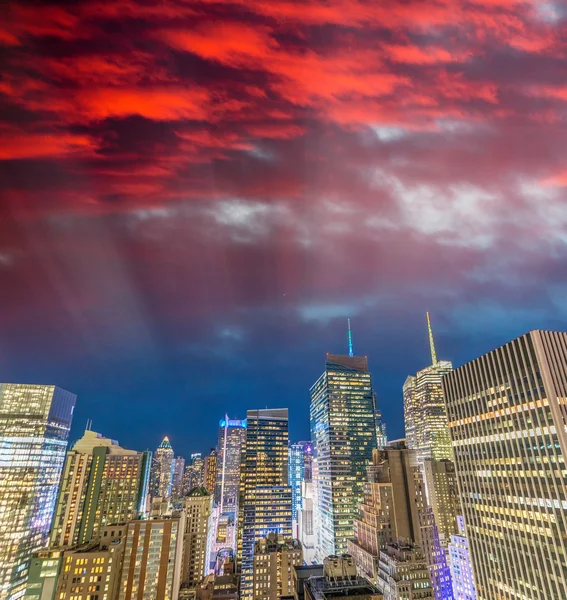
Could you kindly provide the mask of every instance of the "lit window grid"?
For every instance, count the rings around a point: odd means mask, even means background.
[[[565,438],[565,399],[567,395],[567,333],[534,331],[465,365],[443,379],[460,488],[479,600],[486,600],[498,596],[523,600],[535,600],[567,597],[565,540],[567,501],[565,496],[567,484],[564,455],[567,444]]]

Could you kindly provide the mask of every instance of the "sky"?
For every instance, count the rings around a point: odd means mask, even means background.
[[[52,3],[11,2],[0,9],[0,341],[0,382],[54,383],[78,395],[71,439],[79,438],[88,418],[94,429],[135,449],[155,448],[166,434],[178,454],[205,451],[214,445],[219,417],[243,418],[247,408],[289,407],[291,438],[308,438],[309,387],[323,371],[326,352],[347,352],[346,320],[351,317],[355,353],[367,355],[390,438],[403,436],[402,384],[407,376],[430,363],[425,314],[430,311],[439,357],[460,365],[533,328],[565,330],[567,313],[567,10],[563,2],[500,0],[64,0]]]

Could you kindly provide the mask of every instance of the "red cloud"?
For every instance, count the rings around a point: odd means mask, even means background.
[[[2,140],[0,147],[0,160],[25,159],[43,157],[56,158],[71,154],[90,152],[95,149],[96,145],[90,137],[83,135],[75,135],[64,133],[41,133],[10,132],[1,134]]]

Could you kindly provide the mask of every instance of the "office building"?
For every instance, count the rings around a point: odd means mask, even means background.
[[[353,556],[359,572],[373,582],[377,584],[381,549],[401,537],[422,545],[422,533],[423,515],[426,508],[426,496],[421,469],[418,463],[415,451],[406,449],[403,444],[399,443],[381,451],[377,450],[373,451],[372,463],[367,470],[367,480],[364,485],[364,498],[360,506],[359,516],[354,520],[354,539],[347,541],[348,553]]]
[[[63,553],[61,569],[58,579],[57,588],[55,596],[56,600],[95,600],[98,596],[99,600],[117,600],[123,561],[127,524],[120,524],[102,528],[100,537],[95,541],[68,550]]]
[[[305,582],[312,577],[322,577],[324,574],[324,568],[322,564],[313,565],[309,563],[308,565],[298,566],[294,566],[293,571],[293,594],[294,600],[304,600],[305,596]]]
[[[308,578],[302,579],[303,587],[303,596],[305,600],[337,600],[343,597],[358,600],[383,600],[383,596],[375,586],[365,578],[358,575],[355,563],[349,555],[335,556],[324,558],[323,575],[312,575]],[[316,566],[310,569],[317,569]]]
[[[317,509],[319,530],[317,549],[319,561],[326,556],[346,553],[347,541],[354,536],[353,522],[358,513],[358,506],[363,498],[363,484],[366,474],[366,467],[372,458],[372,451],[376,446],[375,410],[371,376],[368,370],[367,358],[327,354],[325,371],[312,387],[310,412],[311,436],[317,460],[318,475],[316,480],[318,504]]]
[[[256,542],[254,552],[253,583],[253,600],[278,600],[283,596],[293,595],[293,567],[303,565],[302,547],[298,540],[286,539],[275,533],[271,533],[267,537]]]
[[[23,596],[32,553],[40,550],[47,545],[63,467],[76,396],[57,387],[48,385],[0,384],[0,600],[17,600]]]
[[[298,533],[298,538],[301,543],[303,551],[305,563],[309,565],[316,561],[316,546],[317,538],[315,529],[314,514],[314,499],[313,494],[314,486],[313,482],[304,480],[302,483],[302,496],[301,507],[298,511],[298,521],[297,525]]]
[[[380,553],[379,570],[377,584],[378,589],[383,593],[384,600],[433,600],[435,597],[430,579],[425,557],[419,546],[404,540],[388,543]]]
[[[181,511],[169,516],[163,516],[147,520],[131,521],[128,526],[119,595],[119,600],[153,599],[158,600],[177,600],[181,581],[184,529],[186,520],[185,512]]]
[[[416,376],[409,376],[406,380],[403,387],[405,431],[407,448],[416,450],[418,459],[421,463],[427,458],[437,460],[452,459],[451,443],[442,386],[441,378],[452,370],[451,361],[438,361],[429,318],[427,314],[432,364],[418,372]]]
[[[144,513],[146,508],[151,458],[150,452],[139,452],[122,448],[117,442],[87,429],[82,436],[67,453],[50,539],[51,546],[62,547],[86,543],[97,537],[104,525],[131,520]]]
[[[221,513],[231,513],[236,516],[239,495],[240,483],[241,454],[246,434],[246,420],[229,419],[225,414],[225,418],[220,421],[218,436],[217,477],[215,499]]]
[[[182,581],[190,587],[196,587],[210,571],[209,564],[212,530],[213,497],[202,485],[192,489],[182,502],[186,516],[186,521],[183,544],[183,556]]]
[[[288,473],[288,409],[266,409],[264,410],[248,410],[247,415],[247,426],[242,458],[239,500],[237,552],[237,561],[241,566],[241,595],[244,600],[249,600],[253,594],[253,567],[255,543],[273,532],[288,538],[292,538],[292,520],[291,515],[292,493],[287,481]]]
[[[453,594],[454,600],[477,600],[476,590],[471,561],[468,542],[466,535],[464,519],[461,515],[457,519],[459,533],[451,535],[451,541],[449,545],[449,555]]]
[[[183,480],[185,468],[185,459],[182,457],[175,457],[173,463],[172,495],[172,499],[181,499],[184,495],[184,489]]]
[[[216,449],[212,448],[209,455],[205,457],[204,466],[204,487],[208,490],[210,494],[215,494],[216,481],[217,475],[217,453]]]
[[[25,600],[55,600],[57,584],[62,564],[64,549],[46,549],[33,553],[30,565],[28,578],[26,583]]]
[[[567,598],[567,476],[565,464],[567,449],[566,419],[567,377],[567,333],[532,331],[460,367],[443,378],[456,470],[478,598],[482,600],[505,598],[536,600]]]
[[[170,498],[172,494],[173,480],[175,464],[174,463],[174,452],[169,439],[166,435],[155,452],[151,472],[151,493],[152,497]]]
[[[458,532],[457,518],[461,511],[459,495],[454,463],[449,460],[440,460],[426,459],[423,463],[423,471],[428,501],[433,511],[441,545],[447,550],[452,535]]]
[[[301,493],[302,483],[304,480],[311,481],[312,446],[310,442],[302,441],[289,445],[288,482],[292,489],[292,520],[297,523],[297,514],[301,507],[302,498]]]

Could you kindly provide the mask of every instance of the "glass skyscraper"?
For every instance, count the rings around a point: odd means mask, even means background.
[[[74,394],[50,385],[0,384],[0,600],[17,600],[23,597],[32,553],[46,546],[52,521],[63,466],[76,398]]]
[[[452,370],[452,365],[450,361],[441,361],[437,360],[429,318],[427,314],[429,330],[432,364],[420,371],[414,376],[409,376],[406,380],[403,387],[405,431],[407,448],[416,450],[418,461],[422,462],[429,458],[437,460],[452,459],[451,443],[442,386],[441,378]]]
[[[217,477],[215,491],[215,500],[218,504],[220,513],[235,513],[237,509],[240,482],[241,452],[246,434],[246,420],[229,419],[226,415],[225,418],[220,420],[218,434]]]
[[[242,458],[240,484],[238,524],[237,559],[241,566],[241,599],[248,600],[252,597],[254,548],[256,542],[267,537],[269,533],[278,533],[284,538],[290,538],[292,534],[292,493],[288,483],[288,409],[283,409],[248,410],[245,443],[241,454]]]
[[[311,442],[301,441],[289,445],[289,453],[288,482],[292,489],[292,520],[297,523],[298,516],[298,512],[302,507],[302,481],[311,481],[312,447]]]
[[[327,354],[325,371],[312,387],[310,412],[311,434],[317,461],[317,476],[315,481],[317,504],[316,510],[318,527],[317,558],[322,561],[326,556],[347,552],[347,540],[353,537],[353,520],[358,516],[358,507],[363,499],[363,483],[366,478],[366,469],[372,458],[372,452],[376,447],[376,433],[375,410],[371,376],[368,369],[367,357],[361,357]]]
[[[567,596],[567,332],[532,331],[460,367],[443,378],[457,476],[477,592],[477,600],[564,600]]]

